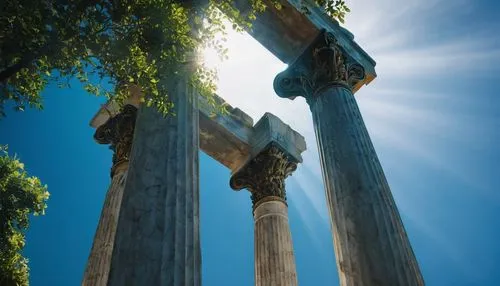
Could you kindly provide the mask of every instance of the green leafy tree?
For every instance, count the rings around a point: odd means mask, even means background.
[[[28,267],[27,260],[21,253],[25,243],[25,232],[29,225],[29,216],[32,214],[36,215],[43,214],[46,207],[46,202],[49,196],[47,190],[47,186],[43,186],[37,177],[29,177],[24,169],[24,165],[15,157],[9,157],[5,146],[0,146],[0,253],[0,285],[7,286],[28,285]]]
[[[168,99],[168,87],[163,79],[177,71],[180,65],[193,60],[191,55],[198,50],[213,46],[223,58],[227,49],[214,35],[224,32],[224,15],[228,16],[239,30],[250,27],[257,14],[264,11],[269,3],[279,8],[279,0],[249,0],[253,10],[243,15],[235,8],[234,0],[29,0],[2,0],[0,4],[0,116],[4,115],[3,108],[6,102],[15,102],[15,109],[22,110],[27,106],[42,109],[41,92],[49,82],[56,82],[59,87],[68,87],[70,78],[76,78],[82,82],[86,91],[96,95],[104,95],[121,103],[128,95],[128,85],[139,85],[146,96],[146,104],[153,105],[166,114],[172,106]],[[216,89],[216,73],[199,63],[190,81],[203,95],[210,97]],[[316,0],[317,5],[323,6],[327,14],[342,21],[348,9],[342,0]]]

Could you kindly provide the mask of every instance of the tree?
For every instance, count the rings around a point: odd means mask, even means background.
[[[239,30],[250,26],[256,14],[265,11],[268,2],[279,8],[279,0],[248,0],[254,8],[243,16],[234,6],[232,0],[22,0],[2,0],[0,4],[0,116],[4,115],[3,108],[6,102],[14,102],[16,110],[22,110],[27,106],[42,109],[41,92],[48,83],[55,81],[61,87],[67,87],[71,78],[76,77],[82,82],[86,91],[96,95],[103,95],[121,102],[128,97],[128,85],[139,85],[146,96],[146,104],[155,106],[166,114],[172,106],[168,99],[168,88],[162,79],[176,70],[179,65],[191,60],[194,51],[211,45],[224,57],[225,49],[223,43],[217,41],[214,35],[224,31],[223,16],[228,15]],[[190,82],[208,98],[215,91],[216,73],[199,64]],[[317,4],[323,7],[327,13],[343,22],[344,14],[349,11],[343,0],[315,0]]]
[[[47,186],[43,186],[37,177],[29,177],[24,169],[24,165],[15,157],[9,157],[5,146],[0,146],[0,191],[0,285],[10,286],[19,285],[28,285],[28,269],[27,259],[22,256],[21,252],[25,244],[25,232],[29,225],[29,216],[32,214],[36,215],[43,214],[46,207],[46,202],[49,196],[47,190]]]

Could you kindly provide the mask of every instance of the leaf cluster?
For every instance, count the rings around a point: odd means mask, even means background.
[[[350,12],[350,10],[346,4],[344,0],[315,0],[316,4],[323,8],[326,13],[326,14],[342,23],[346,22],[345,21],[345,15]]]
[[[173,107],[168,98],[169,91],[166,78],[179,73],[185,65],[194,66],[190,83],[205,96],[210,97],[216,90],[217,74],[203,65],[195,55],[205,48],[213,47],[222,59],[227,57],[227,49],[224,42],[225,37],[215,37],[225,33],[224,19],[228,17],[232,22],[233,28],[241,31],[251,28],[252,21],[270,5],[281,8],[280,0],[249,0],[252,10],[242,13],[235,6],[235,0],[120,0],[5,0],[0,2],[0,116],[4,114],[3,108],[6,102],[14,102],[16,110],[24,110],[27,106],[42,109],[41,92],[49,82],[56,82],[59,87],[69,87],[70,79],[77,78],[88,93],[102,95],[121,103],[129,96],[130,85],[139,86],[145,96],[145,104],[156,107],[166,115]],[[317,4],[324,8],[329,15],[343,21],[344,14],[349,11],[344,2],[339,0],[315,0]]]
[[[21,252],[25,244],[25,232],[29,225],[29,217],[31,214],[36,215],[44,214],[48,197],[47,186],[43,186],[37,177],[28,176],[23,164],[15,157],[9,157],[5,146],[0,146],[0,180],[0,285],[28,285],[28,262],[26,258],[22,256]]]

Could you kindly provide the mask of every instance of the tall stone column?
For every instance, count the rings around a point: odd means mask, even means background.
[[[288,208],[286,202],[285,186],[284,182],[286,177],[296,169],[297,165],[288,155],[275,145],[271,144],[232,176],[230,182],[231,187],[236,190],[247,188],[251,193],[255,226],[254,232],[255,270],[255,286],[290,286],[297,285],[297,277],[293,247],[288,220]]]
[[[87,286],[105,286],[108,280],[117,222],[127,173],[137,111],[136,107],[132,105],[125,105],[120,113],[111,118],[105,123],[98,127],[94,135],[94,139],[101,144],[111,144],[110,148],[114,151],[113,158],[113,165],[111,171],[111,184],[106,195],[100,218],[94,238],[93,243],[84,274],[82,285]]]
[[[275,78],[274,87],[279,96],[293,99],[296,96],[305,96],[312,112],[331,222],[340,281],[342,285],[363,286],[384,285],[425,285],[389,187],[352,92],[352,88],[364,78],[364,68],[346,55],[332,34],[324,33],[311,45],[297,61]]]
[[[174,104],[173,113],[165,117],[154,108],[143,105],[139,108],[129,170],[122,201],[111,265],[111,271],[108,285],[114,286],[129,285],[197,286],[201,284],[200,274],[201,266],[199,231],[198,132],[198,118],[197,101],[184,73],[180,71],[179,75],[170,77],[166,84],[169,88],[169,98]]]

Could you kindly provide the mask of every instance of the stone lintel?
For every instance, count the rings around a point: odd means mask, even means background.
[[[375,67],[376,63],[354,40],[354,36],[346,29],[340,26],[339,23],[324,13],[323,9],[319,7],[311,0],[281,0],[282,5],[282,9],[277,9],[273,7],[269,0],[263,0],[268,4],[269,8],[264,13],[257,15],[257,20],[252,24],[252,29],[248,31],[251,35],[283,62],[290,64],[294,62],[309,46],[317,37],[323,29],[333,34],[342,48],[351,59],[363,66],[366,73],[365,79],[355,86],[352,90],[355,92],[363,85],[371,82],[376,76]],[[251,8],[248,0],[236,0],[236,5],[243,13]],[[308,9],[308,13],[301,12],[304,6]]]
[[[269,146],[270,144],[274,144],[278,146],[296,163],[301,163],[302,161],[301,153],[306,150],[306,143],[304,137],[289,126],[281,121],[278,117],[270,113],[265,113],[262,118],[258,121],[254,127],[254,133],[251,142],[251,156],[252,158],[256,156]]]
[[[206,99],[200,96],[199,99],[199,107],[200,149],[213,158],[225,166],[233,172],[239,169],[254,156],[264,149],[269,143],[274,142],[278,144],[280,148],[289,153],[294,162],[302,162],[300,154],[305,150],[305,140],[300,134],[296,132],[274,115],[267,113],[253,127],[253,121],[251,117],[239,109],[226,105],[229,114],[220,114],[213,106],[208,103]],[[119,113],[119,108],[117,104],[112,101],[101,107],[90,123],[92,127],[97,128],[103,124],[111,117]],[[217,105],[225,104],[222,98],[216,96],[215,100]]]
[[[226,105],[226,109],[228,110],[229,114],[221,114],[201,96],[199,102],[200,149],[213,158],[228,168],[233,171],[239,168],[250,157],[250,142],[253,132],[253,119],[248,115],[239,109]],[[218,95],[216,98],[216,104],[223,104],[224,102]]]

